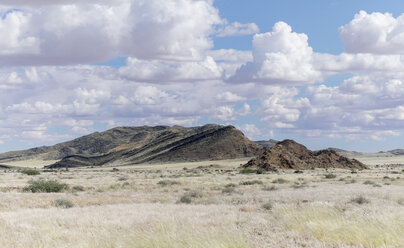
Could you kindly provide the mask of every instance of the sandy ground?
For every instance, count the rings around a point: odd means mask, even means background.
[[[340,170],[309,170],[299,174],[288,170],[265,174],[241,174],[239,166],[248,160],[233,160],[153,165],[137,165],[112,168],[108,167],[82,168],[53,171],[41,171],[39,175],[30,176],[15,170],[0,170],[0,247],[155,247],[159,248],[178,247],[238,247],[400,247],[404,245],[404,167],[393,167],[383,166],[362,171]],[[68,185],[68,189],[54,193],[31,193],[27,188],[32,181],[51,180]]]

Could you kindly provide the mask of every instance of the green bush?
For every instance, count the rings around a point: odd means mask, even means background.
[[[264,204],[263,203],[262,208],[264,208],[266,210],[271,210],[273,208],[273,204],[270,202],[268,202]]]
[[[267,187],[263,187],[262,190],[267,191],[273,191],[278,190],[278,188],[274,186],[265,186]]]
[[[191,192],[186,192],[178,201],[177,203],[181,203],[190,204],[194,198],[202,198],[203,196],[203,194],[201,192],[197,191],[189,191]]]
[[[369,185],[374,185],[375,183],[375,182],[368,180],[366,181],[362,184]]]
[[[24,169],[20,172],[23,174],[30,175],[39,175],[40,173],[38,170],[34,169]]]
[[[352,198],[350,202],[352,203],[356,203],[361,205],[364,204],[370,203],[370,200],[369,200],[363,196],[357,196],[359,197]]]
[[[74,203],[71,201],[67,199],[59,198],[60,199],[56,199],[53,203],[54,206],[60,208],[70,208],[74,207]]]
[[[23,188],[25,189],[22,190],[34,193],[43,193],[60,192],[64,190],[68,189],[68,185],[63,183],[60,183],[55,180],[45,180],[39,179],[41,180],[30,180],[28,183],[29,185]]]
[[[246,181],[240,182],[240,185],[251,185],[258,184],[262,184],[264,183],[260,180],[253,180],[251,181]]]
[[[180,182],[172,180],[162,180],[157,183],[157,184],[163,187],[167,186],[178,185],[180,184]]]
[[[324,175],[326,179],[333,179],[337,177],[335,174],[329,173]]]
[[[235,192],[235,187],[224,187],[226,188],[222,189],[222,193],[226,194],[230,194]]]
[[[76,185],[72,187],[72,190],[75,191],[85,191],[85,190],[84,186],[78,185]]]
[[[288,180],[282,178],[278,178],[278,179],[272,181],[272,183],[274,183],[283,184],[288,182]]]
[[[240,173],[241,174],[259,174],[257,169],[245,168],[241,170]],[[262,169],[261,170],[262,172]]]

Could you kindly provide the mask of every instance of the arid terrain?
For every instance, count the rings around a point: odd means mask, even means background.
[[[232,126],[207,125],[202,127],[189,128],[177,127],[138,127],[116,128],[100,133],[96,133],[53,146],[0,154],[1,169],[0,178],[0,247],[67,247],[202,248],[330,247],[404,247],[404,161],[400,150],[374,154],[365,154],[333,149],[312,151],[292,140],[252,142]],[[340,153],[359,160],[342,157]]]
[[[367,170],[319,169],[301,171],[285,170],[270,173],[258,174],[244,170],[239,166],[246,163],[248,159],[229,160],[167,164],[149,164],[118,167],[73,168],[68,170],[40,171],[40,175],[28,175],[29,171],[15,170],[2,170],[0,180],[1,200],[0,207],[0,247],[204,247],[398,247],[404,245],[404,167],[381,166]],[[33,193],[28,186],[30,182],[36,182],[49,180],[68,185],[59,192],[49,193]]]

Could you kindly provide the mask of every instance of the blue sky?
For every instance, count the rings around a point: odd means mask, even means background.
[[[283,1],[201,0],[120,0],[116,1],[94,0],[83,2],[72,0],[51,1],[5,0],[0,5],[0,34],[3,38],[0,43],[0,152],[53,144],[94,132],[125,125],[175,125],[192,126],[214,123],[237,126],[252,140],[293,138],[312,149],[335,147],[359,151],[376,151],[403,148],[404,102],[404,5],[401,1],[325,1],[315,0],[309,1],[287,0]]]

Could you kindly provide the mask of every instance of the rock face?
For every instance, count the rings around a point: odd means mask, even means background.
[[[354,159],[349,159],[339,155],[333,150],[310,151],[304,146],[292,140],[285,140],[278,143],[273,147],[264,149],[263,153],[256,158],[249,161],[249,162],[243,166],[247,168],[250,167],[261,168],[265,170],[289,169],[302,170],[316,168],[333,168],[356,169],[363,169],[367,168],[364,164]]]
[[[116,128],[96,135],[102,137],[97,143],[92,137],[90,142],[84,142],[91,147],[95,144],[99,144],[96,152],[92,154],[88,152],[75,154],[70,152],[58,162],[46,167],[49,168],[59,168],[87,166],[118,165],[146,163],[188,162],[189,161],[216,160],[246,157],[253,157],[260,153],[261,147],[248,139],[238,130],[232,126],[207,125],[200,127],[187,128],[178,126],[172,127],[152,127],[130,128]],[[115,140],[107,141],[113,136],[122,136],[121,143]],[[80,146],[83,151],[87,151],[91,148],[81,145]],[[72,147],[68,147],[63,149],[71,151]],[[123,131],[124,135],[120,135]],[[106,136],[110,138],[105,139]]]

